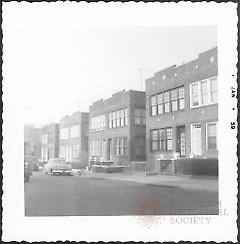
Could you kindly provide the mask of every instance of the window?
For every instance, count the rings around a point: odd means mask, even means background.
[[[178,89],[179,104],[179,109],[181,109],[179,110],[184,109],[185,105],[184,94],[184,87],[182,87]]]
[[[166,128],[166,146],[167,150],[172,150],[172,128],[168,128],[167,130]]]
[[[120,127],[120,119],[119,112],[121,111],[117,110],[119,111],[116,111],[116,127]]]
[[[173,112],[179,110],[184,109],[185,105],[184,94],[184,88],[183,86],[181,87],[170,90],[151,96],[150,102],[151,104],[151,114],[152,116],[157,115],[159,115],[163,113]]]
[[[127,138],[115,138],[114,141],[114,154],[117,155],[127,155]]]
[[[170,101],[169,97],[170,93],[168,92],[164,92],[164,109],[165,113],[169,112],[170,110],[170,104],[169,99]]]
[[[202,153],[202,143],[201,130],[201,126],[200,124],[196,124],[191,126],[191,153],[195,154],[196,155],[201,155]]]
[[[200,84],[201,84],[201,103],[202,105],[206,105],[208,102],[208,93],[207,84],[207,80],[202,80]]]
[[[163,94],[161,93],[157,95],[157,101],[158,103],[157,108],[158,114],[162,114],[163,112]]]
[[[210,85],[211,99],[211,103],[216,103],[218,101],[217,94],[217,77],[214,77],[210,79]]]
[[[199,96],[198,87],[198,83],[193,83],[195,84],[192,84],[191,94],[192,98],[192,106],[198,106],[199,104]]]
[[[151,145],[152,151],[157,151],[158,149],[158,130],[152,130],[151,135],[151,143],[152,147]]]
[[[178,110],[178,106],[177,95],[178,97],[177,91],[178,93],[177,89],[175,89],[171,91],[171,105],[172,111],[174,111]]]
[[[71,126],[70,129],[70,136],[71,138],[75,138],[80,136],[80,125],[73,125],[75,126]]]
[[[124,118],[125,112],[123,108],[121,111],[120,109],[120,125],[121,127],[125,125],[125,119]]]
[[[209,150],[213,149],[217,149],[217,123],[215,122],[211,122],[206,124],[206,135],[207,149]]]
[[[152,151],[172,151],[172,146],[173,148],[172,142],[173,144],[172,135],[172,128],[165,128],[161,129],[156,129],[151,131],[151,147]]]
[[[65,128],[61,128],[60,131],[60,139],[68,139],[69,137],[69,128],[67,127]]]
[[[207,79],[190,84],[190,95],[191,107],[195,107],[207,105],[217,103],[217,77],[213,77],[209,79]]]
[[[103,140],[92,140],[91,142],[90,140],[89,146],[90,156],[104,156],[105,152],[105,141]]]
[[[146,116],[145,109],[139,108],[135,108],[134,112],[135,114],[135,124],[140,125],[145,125],[146,123]]]
[[[79,158],[79,145],[73,145],[73,158],[75,159]]]
[[[151,114],[152,116],[157,115],[157,103],[156,96],[157,95],[151,97]]]
[[[165,130],[164,129],[160,129],[159,132],[159,149],[160,151],[164,151],[165,149]]]
[[[128,122],[127,119],[128,118],[127,111],[128,111],[127,108],[126,109],[122,109],[115,111],[109,113],[109,128],[113,128],[126,126]]]
[[[101,115],[91,118],[91,124],[90,131],[100,131],[105,129],[106,123],[106,119],[105,115]]]

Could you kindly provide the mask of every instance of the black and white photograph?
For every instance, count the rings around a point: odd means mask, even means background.
[[[237,3],[180,3],[173,5],[165,3],[69,3],[22,3],[12,2],[3,4],[3,201],[3,236],[5,241],[164,241],[237,241],[237,138],[237,67]],[[225,15],[226,21],[220,18]]]

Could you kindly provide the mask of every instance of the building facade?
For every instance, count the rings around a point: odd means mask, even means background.
[[[53,123],[48,125],[47,125],[42,128],[41,145],[42,145],[41,150],[41,158],[43,162],[47,162],[50,159],[59,157],[59,124],[57,123]]]
[[[88,143],[89,113],[77,112],[69,116],[65,116],[60,122],[60,132],[59,136],[60,152],[60,157],[65,159],[68,163],[76,163],[82,166],[88,166]]]
[[[89,157],[98,160],[110,160],[117,164],[128,165],[132,162],[137,161],[146,161],[146,120],[145,109],[146,105],[145,100],[145,92],[131,90],[127,91],[123,90],[123,91],[113,94],[111,98],[105,100],[101,99],[93,103],[89,108]]]
[[[25,125],[24,128],[24,155],[26,160],[29,160],[30,158],[37,162],[40,158],[41,160],[41,129],[39,128],[37,128],[32,125]]]
[[[217,82],[218,84],[218,66],[217,47],[200,54],[197,59],[179,66],[173,66],[158,72],[154,76],[146,81],[146,121],[147,161],[150,168],[157,170],[159,166],[159,158],[166,158],[175,156],[182,157],[218,157],[217,142],[218,101]]]

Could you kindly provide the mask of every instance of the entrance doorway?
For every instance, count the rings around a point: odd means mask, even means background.
[[[192,125],[191,138],[191,152],[196,155],[201,155],[202,153],[202,144],[201,129],[201,125],[199,124],[194,124],[196,125]]]
[[[185,126],[178,126],[177,129],[177,151],[179,152],[179,156],[181,157],[185,157],[186,155],[186,145],[185,130]]]

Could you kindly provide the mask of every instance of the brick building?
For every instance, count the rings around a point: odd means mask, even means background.
[[[71,163],[75,167],[77,163],[79,167],[80,166],[88,166],[88,131],[89,117],[89,113],[84,113],[78,111],[69,116],[65,116],[60,122],[60,133],[59,137],[60,151],[60,157],[64,158],[67,162]]]
[[[41,153],[41,157],[42,161],[46,162],[50,159],[53,158],[57,158],[59,155],[59,124],[55,123],[54,123],[47,125],[42,128],[42,134],[41,138],[42,144]]]
[[[112,160],[114,163],[126,165],[134,161],[146,161],[146,147],[145,143],[146,137],[145,96],[145,92],[131,90],[127,91],[123,90],[123,91],[113,94],[111,98],[104,100],[102,99],[95,102],[89,107],[89,117],[90,121],[89,136],[89,156],[93,157],[97,160]]]
[[[30,157],[37,161],[41,158],[41,129],[28,124],[29,125],[24,125],[24,155],[27,161],[29,157]]]
[[[181,157],[218,157],[217,142],[218,101],[217,98],[217,84],[218,66],[217,47],[199,54],[198,58],[192,61],[179,66],[173,66],[157,72],[154,76],[146,81],[146,103],[147,113],[146,120],[147,160],[149,167],[158,170],[160,157],[166,158],[175,156],[174,153]]]

